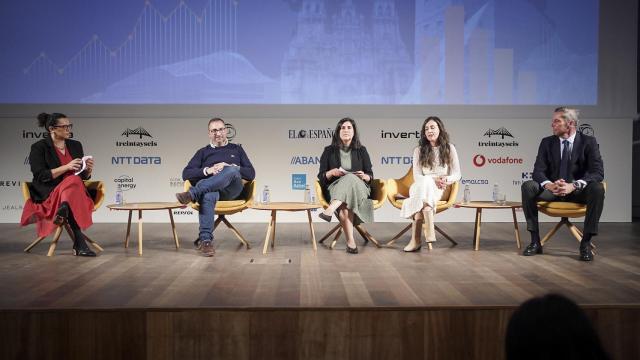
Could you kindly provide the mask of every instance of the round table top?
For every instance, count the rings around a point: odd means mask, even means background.
[[[291,202],[270,202],[266,204],[260,203],[252,203],[247,207],[258,210],[269,210],[292,211],[299,211],[306,210],[317,209],[322,207],[322,205],[317,203]]]
[[[499,204],[492,201],[472,201],[468,203],[456,203],[454,207],[477,208],[494,208],[498,209],[511,208],[517,208],[522,207],[522,203],[520,202],[507,201],[503,204]]]
[[[177,202],[132,202],[120,205],[114,204],[107,205],[107,208],[114,210],[162,210],[180,208],[186,208],[186,205],[183,205]]]

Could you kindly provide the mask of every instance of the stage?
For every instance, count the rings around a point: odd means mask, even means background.
[[[96,258],[72,257],[70,239],[64,234],[53,257],[46,257],[48,238],[27,254],[22,251],[34,238],[35,228],[20,228],[14,224],[0,225],[3,240],[0,244],[0,317],[2,358],[84,358],[89,350],[92,358],[196,359],[201,358],[397,358],[503,358],[504,329],[512,312],[524,300],[551,292],[564,294],[585,308],[597,328],[605,347],[616,359],[639,358],[640,346],[636,343],[640,330],[640,223],[603,223],[596,239],[597,253],[592,263],[578,262],[578,244],[564,227],[545,245],[545,254],[527,258],[519,255],[511,223],[483,223],[479,252],[472,249],[473,223],[442,223],[438,225],[460,243],[454,247],[441,236],[431,251],[424,248],[418,253],[402,253],[408,233],[391,248],[376,248],[372,243],[364,244],[356,232],[360,255],[346,254],[343,240],[331,251],[324,243],[314,254],[307,224],[277,224],[276,245],[264,256],[261,251],[267,224],[236,224],[253,247],[246,251],[227,228],[217,230],[216,257],[200,257],[191,244],[197,233],[197,224],[176,224],[181,247],[176,251],[169,224],[144,224],[144,256],[138,256],[135,240],[124,249],[125,224],[96,224],[86,233],[106,249]],[[381,242],[389,241],[404,225],[399,223],[374,223],[366,229]],[[318,239],[334,224],[315,223]],[[529,241],[523,222],[520,226],[524,246]],[[82,338],[79,348],[71,339]],[[543,223],[543,233],[553,224]]]

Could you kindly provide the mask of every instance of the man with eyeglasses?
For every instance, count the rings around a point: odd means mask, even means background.
[[[186,204],[197,201],[200,205],[199,216],[199,236],[195,243],[203,255],[209,257],[215,255],[215,250],[213,246],[213,229],[216,203],[220,200],[232,200],[241,195],[244,181],[252,181],[255,177],[255,171],[249,159],[241,145],[228,143],[226,123],[220,118],[212,118],[208,124],[208,133],[210,144],[198,150],[184,169],[182,174],[183,180],[189,180],[193,186],[187,192],[177,193],[176,197],[181,204]]]
[[[553,135],[543,138],[540,144],[532,175],[533,179],[525,182],[521,185],[523,209],[527,224],[527,229],[531,235],[531,243],[523,252],[524,257],[543,253],[539,233],[537,201],[566,201],[586,204],[586,213],[583,234],[580,245],[580,261],[593,261],[593,255],[591,249],[591,237],[598,234],[598,224],[603,209],[604,197],[604,187],[602,183],[604,176],[603,160],[599,151],[599,145],[594,137],[577,132],[579,111],[575,109],[564,107],[554,109],[551,126]]]

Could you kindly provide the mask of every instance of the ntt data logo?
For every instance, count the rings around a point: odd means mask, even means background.
[[[508,156],[504,157],[488,158],[480,154],[476,154],[472,160],[474,167],[482,167],[486,165],[519,165],[523,164],[523,158],[516,158]]]
[[[382,156],[381,159],[380,164],[383,165],[411,165],[412,163],[413,158],[410,156]]]
[[[161,165],[162,161],[161,162],[161,157],[155,156],[113,156],[111,160],[111,165]]]
[[[319,165],[320,163],[320,158],[316,156],[293,156],[291,160],[290,165]]]

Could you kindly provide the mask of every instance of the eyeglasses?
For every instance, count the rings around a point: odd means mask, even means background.
[[[226,127],[225,128],[209,129],[209,133],[213,134],[216,133],[224,133],[222,132],[226,133],[227,130]]]
[[[55,125],[52,127],[57,128],[61,128],[68,131],[72,130],[73,126],[73,124],[69,124],[67,125]]]

